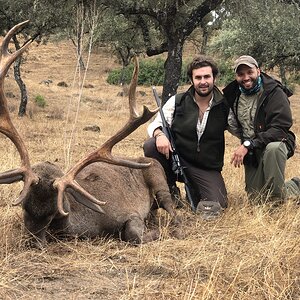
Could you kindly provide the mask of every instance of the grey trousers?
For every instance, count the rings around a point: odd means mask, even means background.
[[[258,165],[257,167],[250,165],[245,165],[245,177],[246,191],[251,198],[256,197],[259,195],[267,195],[271,197],[284,199],[285,198],[299,195],[299,189],[293,180],[285,181],[285,170],[288,150],[284,142],[270,142],[262,152],[256,152],[256,157]]]
[[[222,207],[226,208],[228,204],[227,197],[227,192],[223,178],[221,172],[213,170],[200,169],[200,168],[193,166],[190,162],[185,161],[181,158],[181,163],[184,168],[185,173],[192,185],[194,190],[195,207],[199,201],[212,201],[219,202]],[[176,176],[172,170],[171,165],[171,161],[166,159],[166,157],[157,151],[155,140],[155,138],[151,138],[146,140],[143,147],[145,156],[154,158],[158,160],[164,168],[167,177],[168,185],[171,186],[176,184],[176,181],[182,182],[182,178],[176,178]]]

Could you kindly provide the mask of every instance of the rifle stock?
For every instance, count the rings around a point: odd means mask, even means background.
[[[192,194],[192,188],[190,183],[184,171],[184,169],[182,165],[181,164],[179,156],[176,150],[174,140],[171,129],[165,118],[162,108],[161,101],[158,95],[155,87],[152,87],[152,89],[158,108],[159,106],[159,111],[162,121],[162,130],[170,142],[172,150],[171,154],[172,166],[172,171],[176,174],[177,178],[181,179],[185,185],[185,189],[187,198],[190,204],[192,211],[195,212],[196,210]]]

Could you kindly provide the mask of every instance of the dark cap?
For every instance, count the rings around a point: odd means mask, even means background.
[[[257,67],[258,69],[258,64],[256,60],[252,57],[247,55],[242,55],[244,56],[241,56],[235,61],[234,66],[234,71],[236,72],[239,66],[242,65],[246,65],[250,67],[250,68]]]

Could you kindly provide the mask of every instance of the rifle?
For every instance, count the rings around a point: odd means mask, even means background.
[[[177,178],[180,177],[185,185],[185,189],[187,198],[190,204],[192,211],[195,212],[196,210],[191,191],[192,189],[191,185],[184,171],[184,169],[182,165],[181,164],[179,156],[176,150],[174,140],[171,129],[169,125],[166,121],[162,108],[161,101],[158,95],[155,87],[152,87],[152,89],[157,105],[159,108],[159,112],[161,116],[162,122],[162,130],[170,142],[172,150],[171,154],[172,166],[172,171],[176,174]]]

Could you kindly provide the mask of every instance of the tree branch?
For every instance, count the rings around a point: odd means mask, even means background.
[[[152,47],[151,43],[151,39],[148,25],[147,23],[142,16],[137,16],[136,21],[136,22],[140,28],[141,28],[144,42],[146,49],[146,54],[149,56],[154,56],[165,52],[168,50],[167,46],[168,46],[167,42],[165,42],[161,43],[158,47]]]
[[[194,29],[200,25],[202,19],[209,13],[218,7],[223,1],[224,0],[205,0],[202,4],[195,9],[190,15],[185,24],[180,30],[184,33],[184,37],[186,37],[190,35],[194,30]]]

